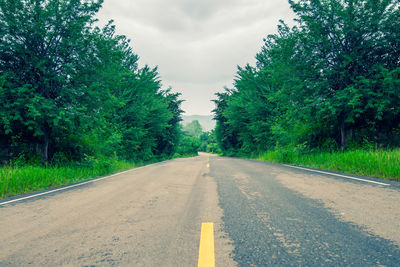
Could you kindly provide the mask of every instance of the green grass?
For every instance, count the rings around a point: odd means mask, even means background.
[[[89,162],[79,163],[72,163],[67,166],[34,166],[30,165],[26,166],[0,166],[0,199],[21,194],[33,192],[48,189],[59,186],[71,184],[103,176],[137,167],[171,159],[166,157],[162,157],[160,158],[155,158],[144,163],[137,164],[125,161],[121,161],[110,159],[97,159],[90,158]],[[171,158],[183,158],[197,156],[197,154],[190,154],[184,155],[176,154]]]
[[[107,161],[96,161],[91,163],[90,166],[78,165],[74,165],[62,167],[48,166],[49,167],[37,166],[6,166],[0,167],[0,199],[3,198],[20,194],[32,192],[83,181],[121,171],[127,170],[135,167],[135,164],[123,161],[115,161],[117,160]]]
[[[304,153],[291,149],[283,149],[279,150],[266,152],[257,157],[258,160],[290,164],[300,166],[322,169],[345,173],[372,177],[376,177],[385,179],[400,180],[400,149],[392,150],[385,150],[381,149],[375,150],[356,150],[341,152],[334,152],[330,153],[324,152]]]

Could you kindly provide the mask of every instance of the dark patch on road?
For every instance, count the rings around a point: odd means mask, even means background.
[[[400,257],[400,249],[390,241],[368,233],[358,226],[353,224],[340,221],[335,215],[323,207],[323,203],[309,199],[282,186],[268,170],[267,165],[249,161],[214,158],[211,163],[210,174],[217,182],[221,208],[224,210],[224,217],[225,229],[234,241],[234,259],[242,266],[343,266],[375,266],[379,265],[388,266],[398,266]]]

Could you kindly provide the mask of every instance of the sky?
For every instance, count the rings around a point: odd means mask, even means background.
[[[128,37],[134,50],[140,57],[139,66],[149,65],[153,67],[157,65],[164,88],[172,87],[174,92],[180,92],[185,102],[181,105],[186,115],[210,115],[215,103],[210,101],[215,98],[215,93],[223,91],[224,86],[231,87],[238,66],[255,63],[254,57],[260,50],[263,44],[263,39],[269,34],[276,33],[277,25],[280,19],[291,22],[293,15],[287,0],[105,0],[103,6],[98,15],[101,25],[112,19],[117,29],[117,33]]]

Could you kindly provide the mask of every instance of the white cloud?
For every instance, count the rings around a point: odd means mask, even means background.
[[[140,57],[141,65],[148,64],[152,66],[158,65],[160,74],[165,86],[173,86],[174,90],[182,93],[185,100],[183,107],[187,114],[209,114],[214,105],[209,101],[214,98],[214,93],[223,89],[224,85],[230,86],[236,71],[236,66],[254,62],[254,56],[260,49],[262,45],[262,39],[269,34],[276,32],[276,27],[279,19],[290,20],[293,16],[286,1],[278,0],[175,0],[106,0],[99,14],[99,18],[102,24],[110,19],[114,19],[119,34],[123,34],[132,40],[133,49]]]

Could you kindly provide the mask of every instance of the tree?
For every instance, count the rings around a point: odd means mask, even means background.
[[[32,143],[36,143],[40,150],[43,162],[47,164],[49,157],[49,150],[55,135],[59,132],[72,131],[77,127],[78,119],[84,110],[79,102],[80,96],[86,93],[81,88],[73,86],[73,80],[80,62],[86,51],[85,37],[94,21],[94,16],[101,6],[102,1],[86,1],[82,2],[77,0],[70,1],[18,0],[14,1],[6,0],[0,0],[0,75],[3,81],[0,94],[2,105],[0,112],[1,116],[1,124],[6,135],[13,136],[13,140],[22,140]]]
[[[239,142],[237,137],[238,133],[230,126],[228,117],[226,117],[225,111],[228,106],[228,101],[230,96],[231,90],[225,88],[226,92],[220,93],[216,93],[217,99],[213,100],[216,107],[213,111],[215,114],[214,118],[216,121],[216,128],[215,130],[216,134],[216,138],[219,144],[221,151],[231,153],[237,152],[237,150],[242,146]]]
[[[239,67],[233,88],[217,94],[215,116],[217,121],[216,136],[221,149],[226,153],[255,153],[281,146],[334,149],[338,147],[345,149],[350,142],[362,143],[369,140],[393,146],[399,144],[400,112],[399,76],[400,54],[399,44],[400,38],[400,3],[395,0],[365,0],[361,1],[349,0],[293,0],[289,2],[296,15],[297,26],[290,27],[282,21],[278,26],[278,33],[267,37],[261,50],[256,56],[257,62],[255,67],[249,66]]]
[[[171,93],[171,88],[169,88],[164,94],[168,102],[168,109],[173,116],[168,123],[169,126],[163,134],[158,141],[158,146],[157,150],[162,154],[167,155],[165,156],[170,156],[174,155],[178,147],[181,135],[180,123],[182,120],[181,114],[182,116],[183,111],[180,107],[183,100],[180,100],[179,98],[181,94],[179,93]]]
[[[193,120],[193,121],[184,126],[184,131],[189,135],[194,137],[199,138],[203,131],[202,127],[199,122],[198,120]]]
[[[199,149],[199,151],[213,153],[219,153],[223,152],[219,149],[217,140],[216,139],[215,129],[211,130],[213,131],[207,132],[203,132],[201,136],[200,137],[201,145]]]
[[[361,1],[349,0],[335,1],[331,0],[311,1],[304,0],[298,1],[290,0],[290,4],[297,15],[301,30],[304,34],[299,51],[304,55],[303,59],[315,69],[307,74],[303,89],[310,98],[317,101],[308,101],[308,106],[316,111],[318,117],[322,118],[322,123],[336,121],[336,128],[340,134],[340,144],[344,149],[356,130],[367,127],[375,128],[373,124],[381,121],[383,109],[389,112],[392,107],[389,100],[397,97],[383,88],[382,79],[382,72],[391,71],[398,67],[400,55],[399,48],[395,51],[392,47],[399,47],[399,11],[400,2],[393,0],[382,1],[368,0]],[[388,103],[386,107],[382,107],[382,103]]]
[[[53,160],[66,159],[70,161],[82,161],[95,158],[119,158],[127,160],[143,161],[158,157],[173,155],[179,143],[181,114],[179,94],[175,94],[161,88],[161,83],[157,69],[146,66],[138,68],[138,55],[134,53],[129,41],[126,37],[115,33],[115,27],[111,21],[101,29],[93,26],[94,16],[101,6],[102,1],[81,0],[0,0],[0,102],[0,159],[14,159],[21,155],[26,158],[32,157],[39,151],[44,165]]]

